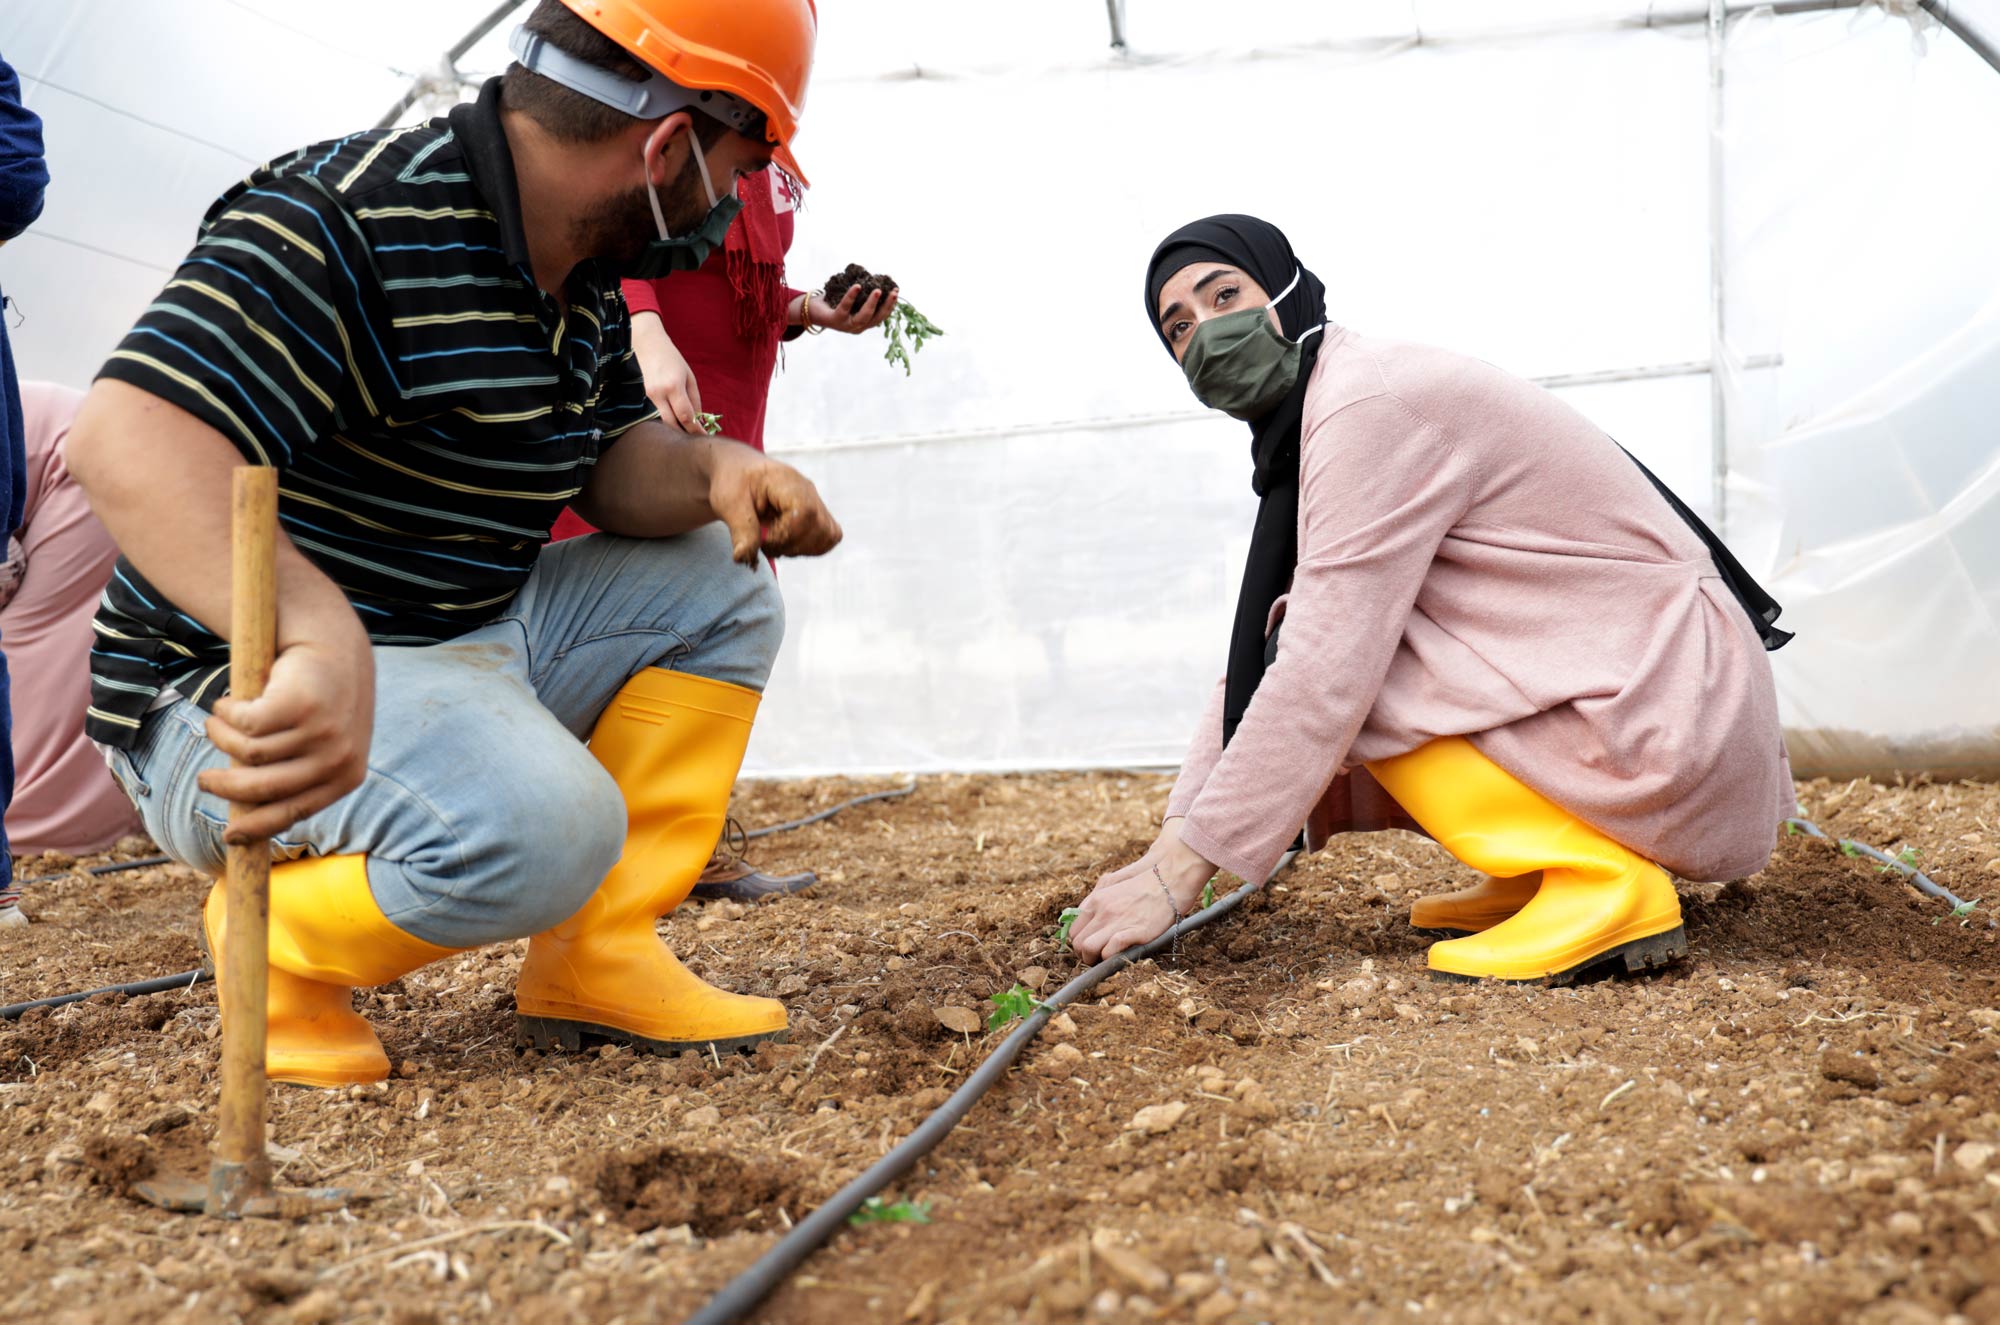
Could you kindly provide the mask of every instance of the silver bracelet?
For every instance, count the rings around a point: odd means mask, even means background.
[[[1175,917],[1176,926],[1191,913],[1192,907],[1187,911],[1182,911],[1175,900],[1171,890],[1167,885],[1157,863],[1152,866],[1152,872],[1159,883],[1169,902],[1170,910]],[[1170,964],[1178,964],[1180,953],[1180,940],[1177,930],[1173,936],[1168,959]]]

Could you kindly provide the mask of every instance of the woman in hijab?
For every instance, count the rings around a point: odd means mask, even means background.
[[[1693,880],[1731,879],[1761,869],[1795,800],[1765,651],[1790,638],[1771,624],[1780,610],[1690,512],[1597,428],[1552,395],[1485,363],[1440,349],[1367,337],[1327,320],[1323,286],[1270,223],[1224,214],[1178,229],[1155,250],[1146,279],[1146,313],[1200,401],[1248,423],[1258,510],[1222,680],[1197,727],[1155,843],[1138,861],[1103,877],[1078,910],[1070,941],[1087,961],[1154,939],[1190,910],[1217,869],[1262,883],[1302,832],[1310,849],[1335,832],[1404,827],[1422,831],[1484,877],[1473,887],[1415,904],[1414,926],[1460,934],[1429,948],[1431,969],[1464,978],[1561,979],[1606,962],[1636,972],[1686,952],[1681,911],[1670,871]]]

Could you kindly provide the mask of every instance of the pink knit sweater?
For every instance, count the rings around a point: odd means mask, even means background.
[[[1497,765],[1627,846],[1690,880],[1730,879],[1761,869],[1795,801],[1769,666],[1757,635],[1701,544],[1604,433],[1553,395],[1471,357],[1329,327],[1304,403],[1297,572],[1272,617],[1285,623],[1276,656],[1226,753],[1220,747],[1220,684],[1199,724],[1166,811],[1185,818],[1182,839],[1205,858],[1245,880],[1263,880],[1303,824],[1314,848],[1333,832],[1415,826],[1361,765],[1412,751],[1435,737],[1464,734]]]

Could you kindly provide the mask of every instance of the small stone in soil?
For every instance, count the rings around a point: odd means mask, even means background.
[[[1160,1134],[1172,1129],[1188,1111],[1189,1106],[1181,1100],[1143,1107],[1135,1113],[1129,1126],[1130,1130],[1138,1130],[1153,1134]]]

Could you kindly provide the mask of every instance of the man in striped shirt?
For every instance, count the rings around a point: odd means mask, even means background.
[[[593,1035],[664,1052],[745,1047],[785,1031],[782,1006],[713,989],[683,968],[654,932],[706,864],[782,630],[782,607],[763,554],[822,555],[841,534],[809,480],[733,441],[689,438],[657,420],[633,359],[617,278],[697,265],[728,224],[735,177],[789,157],[816,34],[810,0],[543,0],[514,40],[519,62],[444,119],[311,146],[258,170],[214,204],[193,251],[105,366],[70,434],[69,464],[123,551],[97,617],[88,728],[166,852],[217,873],[229,841],[272,838],[269,1075],[318,1086],[382,1079],[389,1064],[371,1029],[352,1010],[351,991],[477,944],[533,936],[516,994],[524,1040],[573,1047]],[[228,476],[245,462],[281,471],[278,654],[261,699],[228,698]],[[605,534],[543,549],[564,504],[579,507]],[[228,942],[219,888],[203,912],[211,947]],[[230,823],[227,801],[255,807]]]

